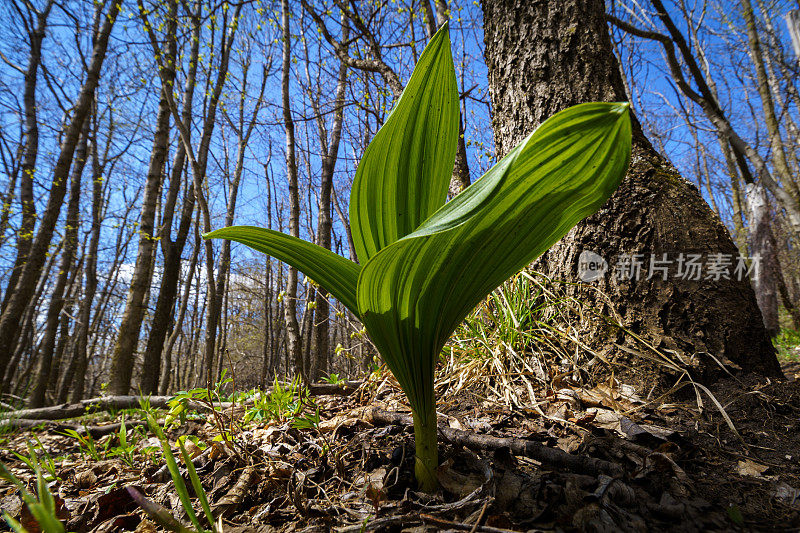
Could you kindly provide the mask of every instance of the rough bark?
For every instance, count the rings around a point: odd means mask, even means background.
[[[6,374],[10,356],[19,339],[21,319],[32,298],[37,282],[44,266],[66,192],[68,177],[79,136],[93,99],[95,90],[99,82],[100,72],[105,58],[110,34],[119,11],[121,0],[113,0],[107,14],[102,15],[102,24],[93,48],[91,60],[70,120],[63,133],[59,154],[54,167],[49,198],[27,260],[18,281],[0,318],[0,374]]]
[[[577,281],[580,252],[594,251],[611,263],[612,269],[593,283],[607,295],[627,328],[673,353],[693,369],[697,378],[711,379],[721,374],[719,367],[708,354],[729,359],[745,369],[776,376],[780,371],[748,280],[706,278],[706,271],[698,281],[678,277],[676,270],[679,254],[700,254],[704,264],[713,253],[731,256],[735,264],[737,251],[726,228],[706,204],[695,187],[680,176],[672,166],[651,147],[634,118],[634,142],[631,166],[619,189],[599,212],[582,222],[538,261],[538,268],[554,278]],[[589,101],[625,101],[624,85],[608,34],[602,0],[529,1],[507,0],[483,0],[487,67],[493,111],[493,124],[498,155],[503,155],[546,118],[571,105]],[[637,279],[618,279],[613,268],[621,257],[630,257],[641,253],[645,273]],[[609,316],[608,306],[595,290],[577,284],[566,289],[591,308]],[[595,344],[606,342],[611,350],[620,333],[601,320],[595,320],[586,338],[595,339]],[[662,259],[664,254],[674,262],[664,280],[660,272],[647,280],[649,258]],[[651,368],[647,375],[658,380],[661,368]],[[645,370],[644,361],[637,361],[638,370]]]

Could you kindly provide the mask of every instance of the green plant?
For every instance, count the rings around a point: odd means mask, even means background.
[[[159,424],[150,412],[144,411],[151,431],[155,434],[161,443],[163,456],[184,510],[197,531],[206,531],[202,526],[192,506],[188,490],[179,469],[168,440]],[[178,445],[195,494],[198,498],[208,523],[215,529],[214,520],[207,497],[191,459],[184,446],[183,442],[179,440]]]
[[[793,361],[800,360],[800,330],[795,329],[783,328],[773,339],[773,343],[778,352],[778,359],[785,361]]]
[[[332,373],[325,377],[322,378],[324,382],[335,385],[342,385],[346,382],[338,373]]]
[[[77,440],[80,446],[82,455],[86,455],[95,461],[99,461],[102,459],[98,451],[93,438],[88,432],[84,435],[83,435],[72,429],[64,429],[63,434]]]
[[[134,443],[128,439],[128,434],[124,415],[121,421],[120,428],[117,433],[117,437],[119,441],[119,445],[111,448],[105,456],[120,456],[128,466],[133,466],[133,453],[135,449]]]
[[[14,451],[11,452],[30,468],[34,471],[38,468],[44,469],[47,474],[44,480],[48,482],[61,479],[57,475],[55,461],[40,440],[37,435],[32,435],[38,446],[39,454],[36,453],[37,449],[29,440],[27,443],[30,456],[28,457]],[[42,460],[38,459],[41,454]]]
[[[34,471],[36,475],[36,482],[37,496],[30,494],[23,483],[14,476],[4,465],[0,462],[0,477],[17,487],[30,513],[40,526],[41,530],[50,533],[62,533],[66,530],[58,518],[55,500],[49,489],[40,467],[40,463],[32,445],[28,443],[30,458],[25,461]],[[3,518],[16,533],[26,533],[26,529],[17,521],[4,511]]]
[[[296,378],[287,386],[283,386],[275,377],[272,389],[269,394],[262,394],[254,399],[254,403],[246,410],[244,422],[270,420],[283,421],[287,416],[294,417],[302,412],[304,405],[308,403],[308,391],[301,386],[300,378]]]
[[[224,238],[240,242],[292,265],[314,279],[360,318],[373,342],[407,396],[413,413],[416,451],[416,476],[423,490],[431,491],[436,488],[437,426],[434,392],[434,370],[438,354],[458,324],[487,294],[550,247],[582,219],[598,210],[620,183],[630,159],[631,133],[628,103],[591,103],[574,106],[551,117],[484,175],[449,202],[445,203],[459,135],[458,96],[447,25],[432,37],[393,111],[368,147],[359,163],[351,192],[349,210],[353,239],[360,265],[310,243],[267,229],[243,226],[218,229],[204,238]]]

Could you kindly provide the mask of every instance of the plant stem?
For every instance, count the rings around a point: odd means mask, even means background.
[[[434,492],[438,488],[437,474],[438,460],[437,437],[437,418],[434,404],[426,413],[421,414],[416,411],[412,411],[414,425],[416,454],[415,469],[415,474],[421,490],[428,493]]]

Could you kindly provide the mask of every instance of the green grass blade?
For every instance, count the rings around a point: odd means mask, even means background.
[[[436,226],[451,228],[442,231],[409,236],[387,247],[364,265],[359,279],[358,300],[361,317],[373,341],[406,393],[413,409],[421,413],[428,412],[433,404],[433,376],[435,360],[443,345],[460,322],[487,294],[558,241],[577,223],[600,208],[617,187],[625,173],[630,156],[631,132],[627,104],[594,103],[576,106],[560,113],[548,120],[507,157],[513,158],[507,169],[502,163],[470,187],[480,188],[483,178],[495,181],[479,206],[453,202],[438,212]]]
[[[8,523],[9,527],[16,533],[28,533],[28,531],[16,520],[11,517],[8,513],[4,511],[3,516],[4,520]]]
[[[200,501],[201,506],[208,521],[212,528],[214,527],[214,519],[207,497],[193,463],[182,442],[179,439],[178,443],[184,462],[186,465],[191,482],[196,495]]]
[[[383,248],[412,232],[445,202],[454,164],[459,131],[459,108],[458,93],[450,46],[448,25],[444,25],[433,37],[421,56],[407,85],[393,110],[366,150],[358,166],[351,192],[349,213],[354,244],[357,255],[362,264]]]
[[[219,229],[203,235],[204,239],[215,238],[223,238],[244,244],[256,250],[274,257],[296,268],[317,282],[353,312],[357,315],[356,286],[360,269],[359,265],[317,245],[268,229],[250,226],[234,226]]]
[[[152,415],[148,414],[147,419],[149,427],[158,438],[161,443],[164,456],[166,463],[182,505],[192,523],[198,531],[204,531],[193,509],[187,488],[181,475],[176,461],[170,447],[169,442],[166,437],[161,428]]]

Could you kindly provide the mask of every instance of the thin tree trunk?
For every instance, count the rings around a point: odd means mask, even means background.
[[[3,299],[2,312],[6,308],[30,252],[36,221],[36,207],[34,197],[34,182],[39,143],[39,133],[37,113],[36,91],[38,76],[38,69],[41,62],[41,52],[42,42],[45,36],[48,16],[55,1],[49,0],[42,11],[37,13],[36,27],[30,38],[30,49],[27,67],[24,76],[24,86],[23,99],[25,114],[25,141],[21,169],[22,178],[20,185],[21,219],[17,237],[17,253],[7,285],[7,291]],[[3,370],[0,362],[0,378]]]
[[[683,35],[675,24],[661,0],[651,0],[659,18],[668,30],[670,37],[655,32],[643,30],[612,16],[606,18],[625,31],[639,37],[659,41],[663,46],[672,77],[682,92],[702,109],[708,119],[731,146],[746,182],[750,182],[746,177],[748,173],[746,160],[755,167],[756,174],[764,185],[776,199],[784,211],[792,232],[795,236],[800,236],[800,204],[790,191],[781,185],[772,173],[766,162],[757,151],[741,137],[733,127],[714,96]],[[686,80],[675,53],[676,45],[696,87],[697,91]]]
[[[203,218],[203,232],[212,231],[210,210],[204,192],[204,184],[211,138],[216,122],[216,114],[221,94],[228,75],[228,66],[243,3],[238,3],[231,14],[223,9],[223,28],[217,77],[209,96],[208,105],[197,155],[195,156],[188,131],[178,116],[178,109],[171,92],[166,93],[168,106],[175,119],[181,140],[185,147],[192,169],[195,196]],[[217,330],[219,319],[219,305],[208,305],[205,335],[204,358],[204,366],[206,385],[211,387],[213,379],[213,368]],[[207,299],[211,302],[217,301],[214,267],[214,248],[211,240],[205,240],[205,250]],[[154,52],[158,51],[157,39],[147,19],[147,11],[139,0],[140,11]],[[202,3],[198,1],[195,5],[195,11],[192,15],[196,22],[201,16]],[[159,75],[164,76],[163,62],[157,55]]]
[[[273,260],[271,256],[266,256],[266,268],[264,280],[265,286],[263,298],[264,308],[264,341],[262,347],[262,365],[259,383],[259,387],[266,388],[267,384],[267,377],[274,377],[275,364],[277,360],[277,353],[275,349],[275,327],[272,309],[272,302],[275,295],[272,270]],[[271,230],[273,225],[272,210],[273,197],[272,192],[272,182],[269,171],[272,155],[272,148],[270,143],[268,154],[268,161],[264,165],[267,193],[267,228]]]
[[[295,237],[300,238],[299,229],[300,204],[298,182],[298,171],[295,150],[295,132],[291,106],[290,80],[291,70],[291,35],[289,17],[290,10],[288,0],[281,0],[281,7],[282,11],[281,22],[283,40],[282,71],[281,88],[284,126],[286,137],[286,169],[288,180],[288,192],[290,205],[289,234]],[[303,364],[302,340],[300,336],[300,330],[297,318],[297,298],[298,270],[289,266],[283,299],[286,336],[287,356],[291,358],[295,365],[295,373],[300,374],[307,383],[308,377]]]
[[[169,389],[170,383],[170,376],[173,370],[172,355],[174,345],[183,328],[183,322],[185,317],[196,267],[201,244],[198,237],[195,242],[194,249],[189,265],[184,292],[178,313],[172,332],[168,338],[164,350],[164,363],[161,369],[161,375],[159,385],[159,395],[165,395]],[[175,373],[177,379],[177,369]]]
[[[167,25],[167,44],[164,53],[167,67],[161,78],[161,91],[151,155],[147,175],[139,223],[139,242],[136,260],[125,307],[112,357],[109,389],[112,394],[125,395],[129,392],[141,327],[146,307],[145,297],[152,280],[152,259],[156,243],[154,236],[154,228],[157,203],[164,174],[164,169],[168,151],[169,137],[170,113],[167,96],[173,89],[175,74],[174,62],[176,55],[175,33],[177,28],[176,3],[173,2]]]
[[[318,246],[331,250],[332,218],[331,214],[333,179],[343,127],[344,103],[348,68],[346,62],[340,61],[334,100],[334,115],[329,137],[324,118],[316,104],[317,121],[320,143],[323,148],[320,183],[318,216],[316,236]],[[329,294],[321,286],[316,293],[315,322],[314,326],[315,342],[315,353],[311,359],[310,380],[316,381],[329,372],[330,344],[330,309]],[[346,15],[342,14],[342,41],[346,43],[349,39],[349,22]]]
[[[3,391],[10,391],[15,377],[19,375],[17,371],[25,353],[29,348],[34,346],[33,339],[35,332],[35,322],[34,317],[37,316],[39,304],[42,300],[44,292],[48,285],[47,281],[60,253],[63,243],[63,239],[58,244],[49,258],[43,270],[43,274],[38,282],[31,305],[27,308],[19,326],[21,332],[20,339],[21,339],[12,355],[9,370],[5,376],[3,383]],[[21,380],[17,380],[18,385]]]
[[[794,174],[789,167],[777,117],[766,71],[754,15],[750,0],[741,0],[742,11],[747,31],[750,56],[756,71],[756,83],[762,105],[762,109],[771,147],[772,162],[776,173],[782,178],[782,184],[788,188],[794,198],[796,204],[800,202],[800,194]]]
[[[73,269],[73,264],[78,244],[78,234],[81,180],[87,157],[87,150],[90,121],[86,119],[79,144],[77,148],[72,173],[69,197],[65,223],[64,242],[60,269],[51,296],[46,321],[46,328],[39,352],[37,369],[28,402],[30,407],[35,408],[44,406],[45,400],[45,395],[51,380],[51,371],[57,335],[60,325],[61,313],[64,307],[64,295],[70,273]]]
[[[164,256],[163,274],[153,318],[153,326],[150,332],[143,359],[143,368],[140,385],[142,392],[148,394],[155,393],[158,388],[159,379],[164,374],[161,370],[165,339],[177,296],[182,254],[191,226],[192,216],[195,206],[194,188],[190,184],[184,197],[178,231],[173,242],[171,234],[172,219],[184,171],[186,156],[186,148],[184,143],[179,143],[174,160],[168,195],[165,205],[165,214],[159,234]],[[196,84],[196,76],[199,54],[199,46],[200,20],[195,20],[192,31],[189,69],[185,83],[181,119],[187,132],[191,132],[192,103]]]
[[[771,228],[771,216],[766,191],[763,186],[756,184],[747,184],[746,191],[749,224],[748,229],[750,251],[757,263],[756,274],[753,278],[753,286],[765,328],[770,336],[776,336],[779,330],[778,309],[778,297],[777,278],[779,274],[774,238]]]

